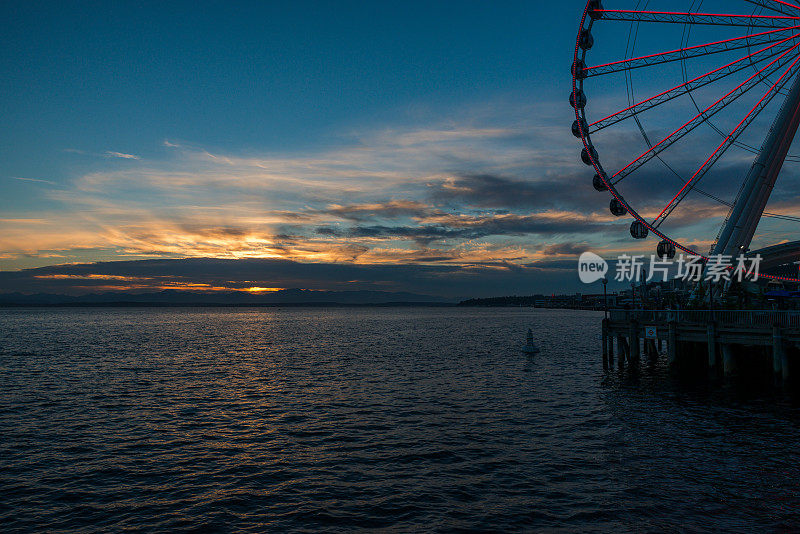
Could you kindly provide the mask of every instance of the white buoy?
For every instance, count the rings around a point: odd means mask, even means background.
[[[533,340],[533,334],[531,329],[529,329],[527,334],[526,343],[523,348],[522,351],[527,354],[536,354],[540,352],[539,348],[536,345]]]

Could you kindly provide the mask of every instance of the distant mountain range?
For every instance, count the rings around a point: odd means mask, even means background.
[[[507,307],[511,306],[534,307],[536,300],[543,301],[546,297],[542,295],[534,295],[532,296],[512,296],[481,298],[473,298],[468,300],[464,300],[458,303],[459,306],[488,307]]]
[[[236,291],[222,292],[200,292],[173,290],[136,294],[117,292],[109,292],[76,296],[53,294],[44,294],[0,293],[0,306],[78,306],[82,305],[105,306],[138,305],[171,306],[269,306],[292,305],[397,305],[425,304],[448,305],[456,302],[440,297],[403,292],[359,291],[316,291],[300,289],[287,289],[274,292],[255,294]]]

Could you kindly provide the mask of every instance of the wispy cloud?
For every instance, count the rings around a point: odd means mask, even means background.
[[[142,158],[137,155],[108,150],[104,152],[100,153],[73,148],[66,148],[61,151],[68,153],[94,157],[110,158],[136,160],[140,160]]]
[[[104,153],[106,157],[114,158],[138,160],[142,158],[136,155],[118,152],[112,151],[107,151]]]
[[[42,183],[50,185],[57,185],[55,182],[48,180],[34,178],[18,177],[14,177],[16,176],[10,178],[21,181],[38,183]]]

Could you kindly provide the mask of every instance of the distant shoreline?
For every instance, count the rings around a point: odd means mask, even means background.
[[[166,308],[174,307],[179,308],[275,308],[298,307],[312,307],[319,308],[330,307],[341,308],[364,307],[458,307],[457,303],[423,302],[398,302],[376,303],[346,303],[324,302],[294,303],[189,303],[129,302],[121,301],[117,302],[96,303],[88,302],[62,303],[0,303],[0,309],[27,308],[116,308],[128,307],[145,308],[149,307]]]
[[[0,303],[0,309],[63,308],[386,308],[395,307],[410,308],[414,307],[443,308],[521,309],[519,308],[542,310],[566,310],[602,312],[602,309],[587,307],[551,306],[489,305],[464,305],[460,303],[420,302],[355,303],[326,303],[322,302],[298,303],[264,303],[260,304],[212,303],[165,303],[131,302],[95,303],[88,302],[84,303],[22,303],[16,304]]]
[[[0,293],[0,307],[144,307],[261,307],[302,306],[371,306],[456,305],[456,300],[431,295],[417,294],[406,292],[393,292],[362,290],[334,291],[322,291],[298,289],[286,289],[262,294],[250,294],[242,291],[196,292],[176,290],[165,290],[157,292],[133,293],[111,292],[70,295],[51,293]]]
[[[224,295],[207,294],[192,294],[188,292],[172,291],[126,295],[108,293],[73,296],[58,294],[44,294],[0,293],[0,309],[21,308],[72,308],[89,307],[93,308],[148,307],[164,308],[168,307],[183,308],[191,307],[208,308],[280,308],[303,307],[323,308],[378,307],[449,307],[472,308],[508,308],[602,310],[604,306],[595,300],[587,302],[568,296],[549,297],[541,295],[474,298],[457,301],[435,296],[406,293],[372,292],[311,292],[303,290],[287,290],[264,296],[252,296],[228,291]]]

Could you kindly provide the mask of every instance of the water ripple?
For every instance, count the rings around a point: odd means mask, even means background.
[[[799,416],[793,399],[770,393],[751,395],[732,389],[685,385],[670,378],[661,366],[603,373],[599,356],[599,317],[596,313],[519,309],[311,309],[26,309],[0,311],[0,473],[0,522],[4,531],[103,532],[124,530],[221,532],[347,532],[357,529],[399,531],[520,531],[589,532],[797,530],[800,520]],[[534,328],[544,352],[530,360],[516,351],[528,328]]]

